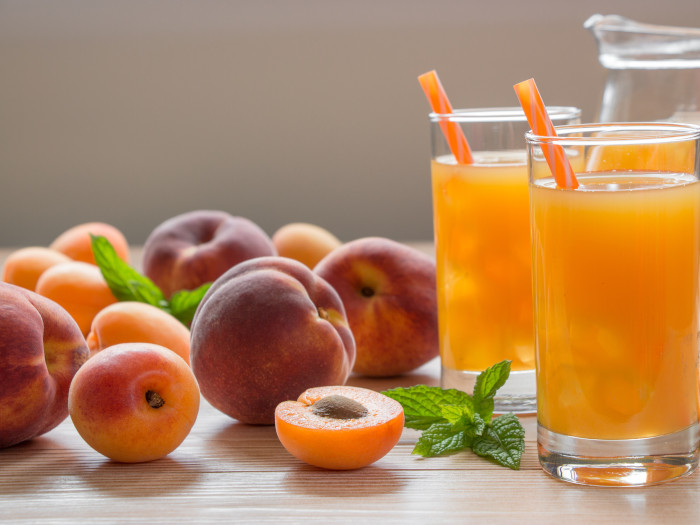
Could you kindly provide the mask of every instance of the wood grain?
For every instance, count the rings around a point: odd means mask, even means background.
[[[556,523],[569,519],[584,523],[698,523],[700,519],[700,478],[697,474],[660,486],[631,489],[608,489],[573,486],[550,478],[538,466],[535,437],[536,423],[534,416],[520,418],[526,430],[526,448],[520,471],[508,470],[465,451],[448,457],[424,459],[410,454],[419,433],[406,429],[398,445],[384,458],[363,470],[338,472],[327,471],[303,464],[287,453],[277,439],[274,427],[242,425],[219,412],[204,401],[194,429],[180,447],[167,457],[150,463],[129,465],[112,462],[91,449],[77,433],[69,419],[43,437],[0,451],[0,523],[19,524],[131,523],[135,524],[218,523]],[[377,390],[414,384],[438,384],[439,363],[437,358],[409,375],[392,379],[351,378],[349,383]],[[0,263],[7,254],[0,250]]]

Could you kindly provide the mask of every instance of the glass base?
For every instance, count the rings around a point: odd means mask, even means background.
[[[535,369],[523,371],[511,371],[508,379],[504,386],[499,389],[494,400],[494,413],[501,413],[532,414],[536,413],[536,382]],[[471,394],[478,376],[480,372],[463,371],[450,369],[442,366],[441,371],[441,387],[446,389],[455,388]]]
[[[653,485],[672,480],[692,473],[698,464],[698,426],[694,425],[677,433],[649,438],[625,440],[600,440],[581,438],[554,433],[538,424],[538,451],[540,463],[545,472],[560,480],[583,485],[628,487]]]

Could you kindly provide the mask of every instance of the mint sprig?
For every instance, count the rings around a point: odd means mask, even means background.
[[[116,298],[120,301],[134,301],[143,302],[159,308],[172,315],[188,327],[200,302],[212,283],[207,283],[193,290],[181,290],[173,294],[170,300],[166,299],[160,288],[147,277],[141,274],[120,258],[111,244],[104,236],[91,235],[91,245],[95,260],[108,286]]]
[[[397,388],[381,392],[402,404],[405,418],[405,427],[423,431],[414,448],[413,453],[425,457],[444,455],[471,448],[478,455],[492,460],[501,465],[515,470],[519,470],[521,457],[524,450],[524,430],[517,417],[511,413],[492,418],[494,406],[494,397],[498,389],[504,385],[510,373],[511,362],[506,360],[496,364],[479,374],[472,395],[458,390],[420,385],[408,388]]]

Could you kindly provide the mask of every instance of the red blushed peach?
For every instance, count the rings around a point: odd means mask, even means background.
[[[370,237],[349,242],[330,253],[315,267],[314,272],[331,284],[342,298],[357,345],[357,357],[354,368],[355,373],[368,376],[394,376],[413,370],[439,354],[437,315],[436,272],[434,260],[416,249],[386,238]]]
[[[197,382],[184,360],[171,351],[159,345],[144,343],[123,343],[106,348],[92,357],[74,377],[68,396],[68,409],[75,428],[87,443],[98,452],[111,459],[129,463],[151,461],[165,456],[177,448],[187,436],[195,422],[198,413],[200,398]]]
[[[208,282],[212,282],[230,268],[238,263],[255,257],[277,255],[271,240],[261,228],[251,221],[242,217],[235,217],[223,211],[205,210],[197,210],[179,215],[164,222],[154,229],[145,242],[143,253],[143,267],[145,275],[161,288],[166,297],[170,297],[174,292],[184,289],[190,290]]]
[[[68,313],[56,303],[23,288],[5,283],[0,283],[0,448],[8,447],[40,435],[52,429],[68,416],[67,400],[70,382],[79,368],[89,358],[89,352],[79,327]]]
[[[275,406],[282,401],[295,398],[308,387],[342,384],[347,380],[355,357],[354,340],[348,327],[342,302],[331,286],[298,261],[281,257],[262,257],[240,263],[216,280],[199,305],[192,324],[190,356],[192,369],[200,385],[203,396],[216,408],[241,422],[253,424],[273,424]]]

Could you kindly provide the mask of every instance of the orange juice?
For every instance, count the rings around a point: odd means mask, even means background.
[[[442,366],[449,369],[464,371],[480,371],[504,359],[512,360],[513,371],[534,370],[534,356],[529,218],[528,175],[525,151],[501,151],[492,153],[475,153],[475,164],[457,165],[451,155],[440,156],[432,161],[432,185],[437,272],[439,330]]]
[[[533,277],[537,346],[537,403],[539,424],[552,432],[574,437],[615,440],[661,436],[688,428],[698,422],[698,341],[700,218],[700,183],[691,175],[615,172],[577,174],[580,187],[576,190],[558,190],[551,179],[534,180],[531,190]]]

